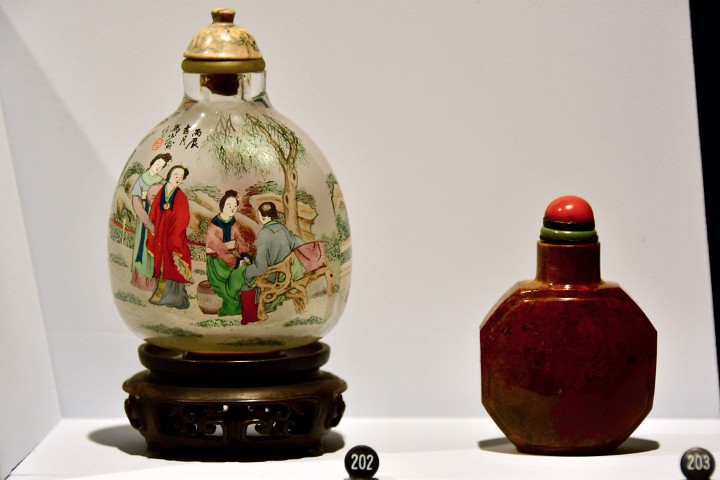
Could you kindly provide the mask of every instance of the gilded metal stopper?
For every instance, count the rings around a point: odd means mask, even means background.
[[[181,63],[183,71],[190,73],[239,73],[260,72],[265,69],[265,62],[254,38],[247,30],[233,23],[235,14],[234,10],[226,8],[218,8],[211,11],[213,22],[196,33],[184,53],[185,60]]]

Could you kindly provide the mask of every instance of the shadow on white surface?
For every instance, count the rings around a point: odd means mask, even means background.
[[[145,441],[141,434],[129,425],[121,425],[104,428],[93,431],[88,434],[88,439],[97,444],[115,448],[129,455],[140,456],[147,458],[157,458],[157,456],[152,454],[147,450]],[[323,443],[324,454],[334,453],[344,448],[345,444],[343,437],[338,432],[331,431],[323,438],[322,445]],[[216,458],[203,456],[202,458],[172,458],[175,460],[222,462],[230,460],[228,458],[220,457]],[[243,459],[244,462],[261,461],[268,460],[265,458],[256,458],[252,459]],[[234,458],[232,460],[236,461],[238,459]]]
[[[93,431],[89,433],[88,438],[95,443],[105,446],[113,447],[127,454],[131,455],[149,457],[144,439],[139,432],[134,429],[129,425],[114,426]]]
[[[657,441],[631,437],[624,442],[613,452],[604,456],[612,456],[632,454],[647,452],[659,449],[660,445]],[[506,438],[502,437],[479,441],[478,445],[481,450],[497,453],[520,455],[530,455],[518,451],[514,445]]]

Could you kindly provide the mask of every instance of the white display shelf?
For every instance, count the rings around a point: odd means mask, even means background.
[[[146,457],[144,439],[123,419],[63,419],[10,475],[12,480],[45,479],[194,479],[204,478],[223,479],[347,479],[343,457],[351,447],[362,444],[371,446],[380,456],[380,468],[376,476],[379,480],[402,479],[574,479],[634,479],[681,479],[680,458],[685,450],[699,445],[709,450],[720,460],[720,419],[647,419],[613,455],[594,457],[556,457],[519,454],[503,436],[491,420],[483,418],[347,418],[326,437],[327,448],[332,452],[318,457],[293,460],[250,463],[224,462],[184,462],[150,458]]]

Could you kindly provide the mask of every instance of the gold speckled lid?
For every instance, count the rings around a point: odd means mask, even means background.
[[[254,38],[247,30],[234,24],[235,11],[227,8],[218,8],[211,11],[213,23],[203,28],[195,34],[184,54],[185,59],[182,63],[182,70],[189,73],[244,73],[265,71],[265,62]]]

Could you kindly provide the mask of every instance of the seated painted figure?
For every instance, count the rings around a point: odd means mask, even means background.
[[[242,310],[240,299],[240,292],[246,282],[244,273],[252,258],[248,253],[249,249],[242,238],[238,223],[234,217],[238,207],[237,191],[227,190],[220,201],[220,213],[214,217],[208,225],[206,241],[207,275],[211,288],[222,300],[222,305],[218,313],[219,316],[240,315]]]
[[[249,265],[243,274],[247,282],[241,295],[244,308],[252,309],[257,312],[257,317],[252,320],[243,313],[243,321],[266,320],[269,313],[277,309],[280,304],[289,299],[294,301],[296,313],[304,312],[307,301],[307,285],[323,275],[326,279],[328,296],[333,295],[332,274],[328,268],[322,242],[313,242],[305,243],[277,220],[278,214],[274,203],[267,202],[260,205],[258,215],[263,227],[259,233],[257,243],[257,254],[253,264]]]
[[[255,310],[254,318],[249,315],[243,315],[243,322],[257,321],[266,318],[266,310],[274,310],[281,301],[277,302],[264,308],[260,316],[265,318],[257,318],[257,294],[255,286],[256,278],[266,273],[270,267],[283,261],[294,249],[303,244],[302,239],[291,231],[284,225],[278,221],[279,214],[274,203],[264,202],[258,207],[258,217],[263,226],[259,232],[256,243],[256,256],[253,262],[244,270],[244,277],[247,283],[242,288],[241,299],[243,307],[250,311]]]

